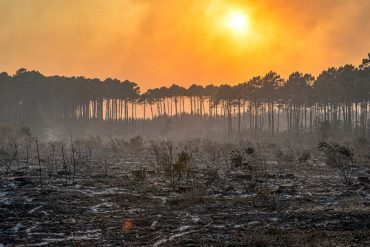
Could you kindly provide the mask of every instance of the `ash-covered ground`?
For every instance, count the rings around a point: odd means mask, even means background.
[[[366,164],[361,164],[351,178],[350,184],[344,182],[340,170],[327,166],[325,159],[319,152],[313,152],[305,158],[300,158],[297,153],[292,159],[290,150],[282,150],[278,156],[266,147],[255,150],[256,156],[244,156],[238,168],[234,166],[236,156],[224,160],[221,155],[207,160],[201,155],[193,155],[186,169],[168,171],[157,167],[156,163],[150,159],[138,161],[134,157],[112,158],[104,166],[96,161],[77,164],[73,182],[71,170],[63,169],[60,163],[55,169],[44,160],[40,178],[38,160],[33,158],[28,164],[22,163],[14,167],[12,174],[2,176],[0,184],[0,246],[205,246],[370,246],[370,170]]]

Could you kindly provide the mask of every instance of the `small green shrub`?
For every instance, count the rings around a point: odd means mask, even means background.
[[[173,164],[173,169],[176,175],[178,175],[179,179],[182,177],[185,172],[187,172],[189,175],[190,168],[189,166],[192,159],[192,155],[184,151],[183,151],[179,153],[178,156],[177,162]]]

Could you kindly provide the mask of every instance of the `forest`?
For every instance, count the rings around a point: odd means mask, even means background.
[[[370,247],[370,0],[32,0],[0,0],[0,247],[61,246],[196,247]]]
[[[114,124],[130,131],[139,131],[159,119],[172,119],[176,121],[189,119],[208,120],[202,124],[213,123],[217,132],[234,132],[263,133],[271,135],[287,131],[299,134],[310,132],[325,125],[329,125],[338,130],[359,135],[368,135],[370,126],[368,122],[370,97],[370,53],[358,67],[351,65],[345,65],[337,68],[333,67],[323,71],[316,77],[298,72],[294,72],[286,79],[272,71],[263,76],[256,76],[245,82],[232,86],[228,84],[203,86],[194,84],[187,88],[174,84],[169,87],[152,88],[141,94],[139,85],[134,82],[108,78],[104,81],[82,77],[44,76],[39,72],[19,68],[13,76],[4,72],[0,74],[0,123],[23,124],[38,129],[62,124],[85,123],[104,125]]]
[[[358,67],[350,65],[325,70],[316,77],[295,71],[286,80],[274,71],[233,86],[228,84],[203,86],[194,84],[187,88],[176,85],[151,89],[142,94],[137,83],[108,78],[104,81],[79,77],[44,76],[39,72],[20,69],[12,76],[4,72],[0,74],[0,217],[0,246],[278,246],[370,246],[370,53]]]

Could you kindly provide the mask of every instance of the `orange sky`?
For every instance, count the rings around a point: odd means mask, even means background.
[[[19,67],[38,70],[46,75],[81,75],[100,78],[113,77],[137,82],[143,90],[154,87],[175,83],[185,86],[195,83],[204,84],[237,83],[247,80],[252,76],[264,74],[272,69],[285,76],[296,70],[316,74],[326,67],[351,63],[357,66],[370,50],[370,0],[213,0],[52,0],[0,0],[0,70],[12,73]],[[245,13],[249,20],[249,30],[241,34],[228,29],[225,25],[225,16],[234,11]]]

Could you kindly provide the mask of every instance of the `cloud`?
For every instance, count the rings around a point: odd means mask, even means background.
[[[370,1],[366,0],[310,0],[252,0],[248,1],[234,0],[216,0],[212,1],[198,0],[177,1],[167,0],[77,0],[36,0],[32,1],[20,0],[0,1],[0,30],[1,68],[13,73],[18,67],[34,68],[46,74],[85,75],[91,77],[115,77],[136,81],[145,88],[174,83],[186,85],[193,83],[237,83],[247,79],[253,75],[265,73],[269,70],[275,70],[286,76],[294,70],[317,73],[328,66],[349,63],[358,64],[363,56],[369,52],[370,36],[370,21],[368,15],[370,11]],[[246,37],[236,38],[220,27],[220,22],[227,11],[234,8],[241,9],[251,16],[251,31]]]

